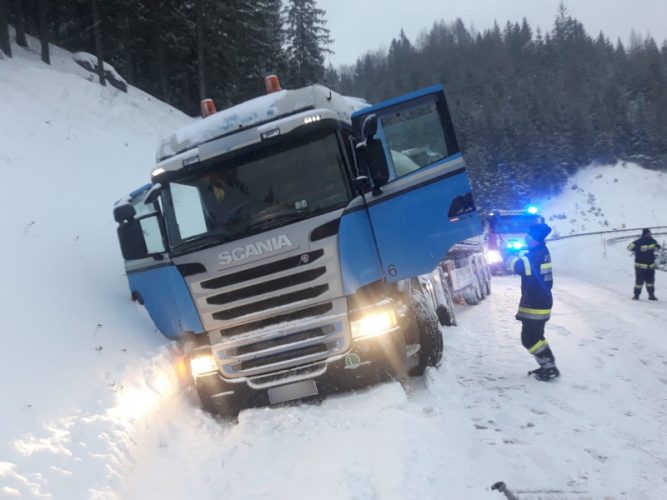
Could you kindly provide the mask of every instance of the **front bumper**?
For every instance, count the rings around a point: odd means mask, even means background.
[[[272,395],[278,389],[308,381],[314,382],[317,397],[341,391],[356,389],[391,379],[399,379],[404,378],[414,361],[406,357],[406,340],[414,329],[414,324],[411,320],[404,322],[395,330],[376,337],[354,341],[350,349],[344,354],[325,360],[270,374],[239,380],[224,379],[219,372],[196,378],[195,384],[200,395],[205,394],[212,404],[204,406],[237,409],[272,405]],[[297,395],[288,399],[298,399],[315,396],[310,391],[301,396]]]

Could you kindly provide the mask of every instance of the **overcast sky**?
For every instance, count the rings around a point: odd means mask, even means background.
[[[491,27],[495,19],[502,27],[507,20],[520,21],[525,16],[532,28],[539,27],[544,31],[551,30],[560,0],[317,0],[319,6],[326,11],[327,25],[335,41],[332,48],[336,53],[328,58],[334,65],[355,63],[358,55],[383,47],[387,48],[392,38],[396,37],[402,28],[412,42],[423,29],[432,27],[433,22],[441,19],[450,22],[460,17],[468,28],[472,25],[479,31]],[[571,15],[583,23],[588,33],[596,36],[601,30],[614,41],[619,37],[627,43],[632,28],[641,35],[651,34],[660,46],[667,37],[667,0],[566,0],[565,5]]]

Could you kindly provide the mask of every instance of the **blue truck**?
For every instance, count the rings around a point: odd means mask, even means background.
[[[283,90],[273,76],[267,82],[267,94],[218,112],[206,107],[208,116],[183,127],[161,142],[149,183],[115,204],[114,216],[132,298],[144,306],[161,333],[177,342],[186,357],[189,375],[204,408],[218,414],[235,414],[242,408],[279,403],[367,385],[381,380],[419,374],[440,362],[444,348],[440,324],[452,324],[441,289],[435,294],[430,276],[443,277],[437,286],[447,289],[446,280],[456,264],[441,267],[449,249],[480,234],[481,227],[442,86],[433,86],[373,105],[341,95],[319,84],[293,90]]]

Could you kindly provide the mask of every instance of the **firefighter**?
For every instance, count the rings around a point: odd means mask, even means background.
[[[655,252],[662,247],[652,238],[651,229],[645,228],[642,232],[642,236],[628,245],[627,249],[635,254],[635,282],[633,300],[638,300],[644,283],[646,283],[646,288],[649,296],[649,300],[658,300],[655,294],[655,271],[656,267],[655,260]]]
[[[544,240],[552,230],[547,224],[539,223],[530,226],[526,240],[528,249],[527,253],[515,257],[508,261],[508,270],[521,276],[521,297],[516,319],[522,322],[521,340],[523,345],[535,358],[540,367],[527,373],[542,381],[547,381],[558,377],[560,373],[555,363],[555,358],[547,341],[544,336],[545,325],[550,316],[553,301],[551,290],[553,285],[551,257]]]

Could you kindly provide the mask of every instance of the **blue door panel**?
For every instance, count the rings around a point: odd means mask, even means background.
[[[342,216],[339,228],[339,255],[344,292],[347,297],[363,286],[384,278],[367,211],[363,205],[363,208],[347,213]]]
[[[465,170],[459,172],[411,190],[407,190],[390,197],[385,197],[376,204],[369,203],[369,209],[386,278],[391,282],[428,273],[433,270],[455,243],[479,235],[482,229],[477,212],[471,212],[450,220],[449,212],[453,200],[471,191]]]
[[[459,150],[442,86],[436,85],[431,87],[400,96],[353,113],[353,127],[357,136],[361,139],[363,119],[374,113],[378,119],[375,140],[381,141],[390,173],[389,182],[381,186],[380,190],[366,196],[368,211],[384,277],[391,283],[431,272],[457,242],[479,235],[483,231],[475,208],[465,164]],[[438,156],[430,164],[428,157],[414,161],[416,169],[399,172],[394,163],[394,154],[407,155],[421,149]],[[431,118],[421,119],[436,112],[440,122]],[[394,128],[391,135],[386,133],[385,123]],[[436,140],[431,145],[428,138]]]
[[[185,281],[175,266],[168,265],[147,270],[128,273],[129,286],[132,291],[140,294],[151,318],[159,330],[168,338],[175,339],[182,336],[187,332],[202,333],[204,329]]]
[[[405,102],[417,99],[421,97],[439,92],[443,92],[443,87],[440,83],[426,88],[422,89],[396,97],[384,101],[368,107],[363,108],[354,112],[351,117],[354,119],[358,119],[359,117],[368,115]]]

